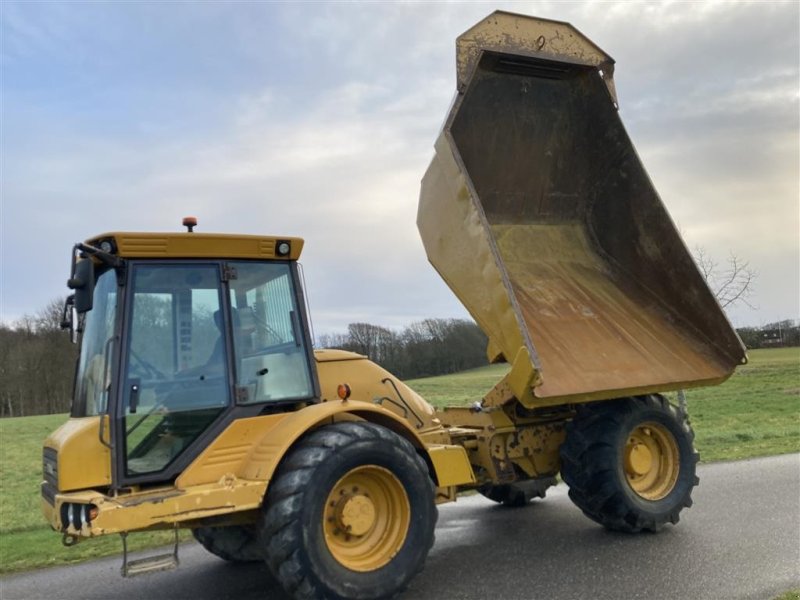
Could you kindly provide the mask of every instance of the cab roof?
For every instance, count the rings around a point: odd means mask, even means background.
[[[123,258],[193,258],[285,260],[298,260],[304,244],[304,239],[295,237],[183,232],[153,233],[133,232],[109,232],[91,238],[85,243],[99,248],[106,242],[111,244],[113,253]],[[279,246],[283,243],[289,243],[289,253],[280,253]]]

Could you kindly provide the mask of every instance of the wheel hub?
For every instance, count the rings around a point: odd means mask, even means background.
[[[624,451],[624,469],[628,483],[634,492],[644,499],[654,501],[664,498],[672,491],[676,484],[680,468],[679,452],[675,438],[671,432],[660,423],[651,422],[641,424],[633,429],[629,435]]]
[[[390,470],[374,465],[365,465],[354,469],[344,475],[333,487],[327,497],[323,515],[323,528],[326,545],[333,558],[345,567],[354,571],[372,571],[385,565],[398,553],[404,544],[410,523],[410,503],[402,483]]]
[[[374,504],[367,495],[359,494],[349,496],[345,496],[337,503],[336,510],[336,520],[342,532],[356,536],[361,536],[365,534],[374,526],[376,519],[376,512]]]
[[[634,442],[627,455],[626,470],[630,473],[636,476],[641,476],[647,474],[652,467],[653,455],[649,448],[644,444]]]

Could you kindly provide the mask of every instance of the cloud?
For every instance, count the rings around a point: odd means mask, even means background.
[[[308,239],[303,259],[318,333],[342,328],[350,321],[365,320],[396,327],[426,316],[464,316],[463,309],[427,263],[415,227],[418,185],[455,89],[454,37],[495,8],[490,4],[242,5],[71,5],[62,22],[35,6],[14,5],[3,13],[5,85],[4,134],[2,320],[16,317],[63,293],[70,244],[106,230],[175,230],[186,213],[200,217],[200,230],[298,235]],[[757,312],[736,314],[741,323],[798,316],[798,57],[797,4],[507,4],[513,10],[570,21],[616,58],[621,115],[656,186],[690,242],[723,260],[731,249],[759,269]]]

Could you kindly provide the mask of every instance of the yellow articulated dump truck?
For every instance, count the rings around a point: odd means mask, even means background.
[[[107,233],[74,247],[65,322],[80,343],[71,418],[44,442],[43,514],[68,545],[107,534],[122,534],[124,576],[176,567],[178,530],[186,527],[209,552],[229,561],[264,561],[291,597],[382,599],[398,594],[421,569],[433,543],[438,504],[455,500],[459,492],[474,489],[502,505],[519,506],[544,495],[560,472],[572,500],[589,518],[610,529],[631,532],[660,530],[690,505],[698,457],[686,414],[658,393],[723,382],[745,358],[744,348],[700,275],[651,183],[619,119],[613,79],[614,61],[570,24],[496,12],[457,38],[457,93],[421,188],[418,225],[429,259],[489,338],[488,361],[510,363],[509,372],[473,406],[436,410],[400,380],[365,357],[340,350],[313,350],[298,264],[304,241],[291,237],[194,233],[195,219],[184,220],[187,231],[171,233]],[[129,532],[174,529],[177,543],[170,554],[129,561],[124,541]]]

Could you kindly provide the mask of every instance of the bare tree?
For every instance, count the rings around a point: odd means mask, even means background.
[[[353,350],[364,355],[381,364],[392,363],[397,353],[398,340],[396,334],[389,329],[367,323],[350,323],[348,327],[348,336]]]
[[[427,319],[410,324],[403,331],[397,332],[368,323],[351,323],[346,334],[327,334],[319,337],[319,346],[354,351],[365,355],[396,375],[405,378],[443,374],[480,366],[486,364],[485,350],[487,338],[474,322],[456,319]]]
[[[345,349],[350,342],[350,338],[347,334],[339,333],[326,333],[319,336],[315,344],[314,343],[315,348],[328,348]]]
[[[757,272],[751,268],[748,262],[741,259],[731,251],[725,264],[721,265],[710,257],[702,247],[696,247],[694,256],[697,264],[703,276],[723,309],[741,303],[753,309],[757,308],[747,300],[753,291],[753,284],[757,276]]]
[[[0,323],[0,416],[20,416],[61,412],[66,411],[70,403],[76,354],[76,347],[70,343],[69,336],[59,329],[64,298],[53,300],[34,315],[25,315],[10,325]]]

